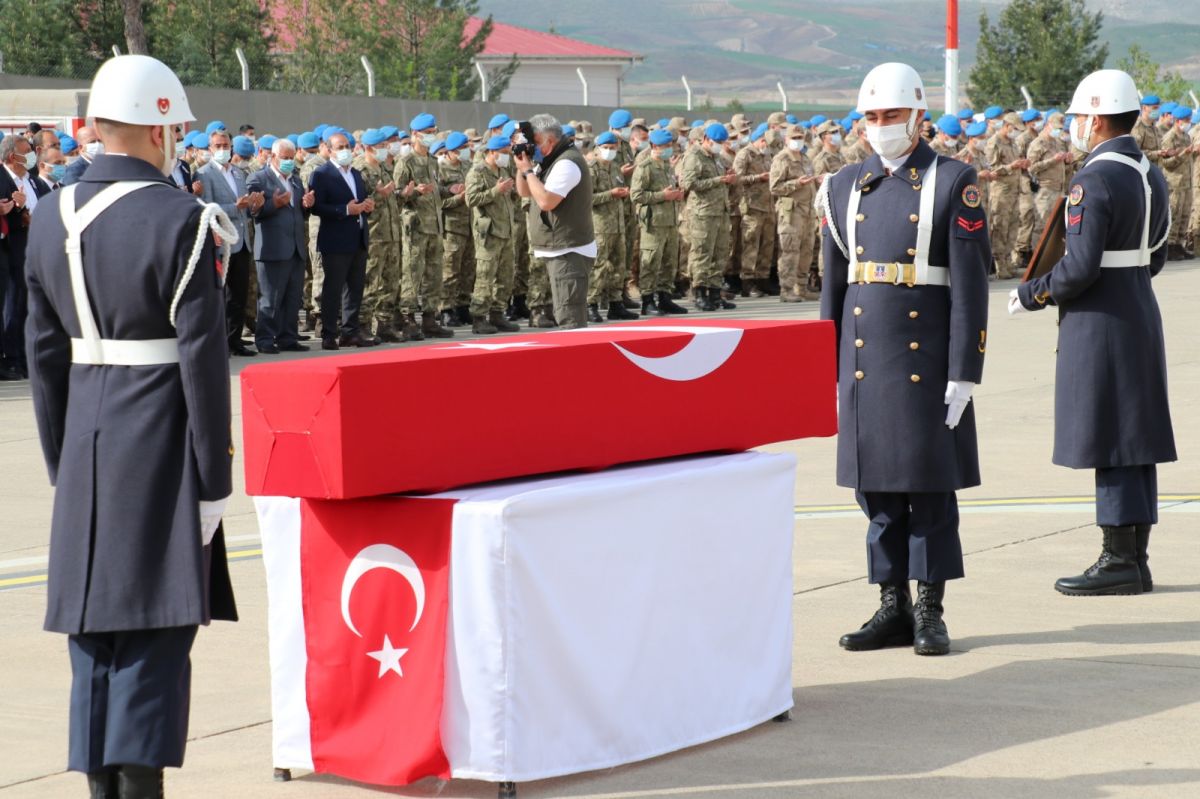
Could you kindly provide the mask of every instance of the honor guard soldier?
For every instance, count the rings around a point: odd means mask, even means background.
[[[1058,336],[1053,463],[1066,467],[1095,469],[1097,523],[1102,532],[1102,552],[1096,563],[1078,576],[1059,579],[1054,588],[1067,595],[1139,594],[1153,589],[1147,551],[1151,526],[1157,522],[1156,464],[1177,460],[1169,412],[1162,318],[1150,280],[1164,267],[1168,229],[1168,190],[1164,177],[1141,151],[1130,134],[1138,117],[1139,97],[1131,76],[1119,70],[1101,70],[1083,78],[1067,112],[1075,115],[1070,131],[1073,144],[1090,155],[1071,182],[1066,209],[1066,254],[1046,273],[1021,285],[1010,294],[1009,314],[1058,306]]]
[[[182,766],[187,735],[190,685],[189,653],[199,626],[213,619],[237,619],[219,523],[231,489],[232,456],[229,369],[224,310],[223,271],[209,227],[219,231],[226,257],[238,234],[222,210],[178,189],[168,176],[176,162],[173,126],[193,120],[182,84],[168,67],[145,55],[125,55],[105,61],[94,77],[87,111],[105,148],[77,183],[45,197],[32,219],[29,246],[30,311],[26,328],[33,401],[46,462],[55,493],[49,560],[47,630],[67,634],[72,673],[68,769],[86,772],[92,797],[162,797],[162,768]]]
[[[850,651],[910,645],[921,655],[947,654],[950,642],[942,616],[945,582],[964,576],[956,491],[980,483],[972,392],[981,379],[986,346],[988,233],[974,168],[935,154],[919,135],[921,116],[927,105],[921,78],[908,64],[890,63],[875,67],[865,78],[858,100],[872,154],[861,163],[848,165],[822,184],[825,213],[823,248],[826,268],[820,316],[835,321],[839,352],[839,427],[837,483],[855,489],[857,501],[868,518],[867,548],[869,580],[881,588],[881,607],[860,630],[843,636],[839,644]],[[919,597],[913,605],[908,580],[917,580]]]

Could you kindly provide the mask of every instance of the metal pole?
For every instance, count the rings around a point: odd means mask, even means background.
[[[367,75],[368,87],[368,97],[375,97],[375,73],[369,61],[365,55],[362,55],[360,61]]]
[[[1021,93],[1026,101],[1027,109],[1031,109],[1034,107],[1033,103],[1032,98],[1026,86],[1022,85],[1020,88]]]
[[[782,99],[782,111],[786,113],[788,110],[788,96],[781,82],[777,82],[777,88]]]
[[[681,75],[681,80],[685,89],[687,97],[686,102],[686,110],[690,112],[693,110],[693,98],[692,91],[685,75]]]
[[[112,51],[114,56],[121,56],[121,51],[118,45],[114,44],[112,47]]]
[[[1200,100],[1197,99],[1197,95],[1194,91],[1189,89],[1188,93],[1193,103],[1193,108],[1200,108]],[[0,72],[2,72],[2,58],[0,58]]]
[[[249,91],[249,69],[248,62],[241,47],[235,47],[235,54],[238,60],[241,69],[242,87],[242,91]]]
[[[489,102],[489,87],[487,74],[479,62],[475,61],[474,65],[479,76],[481,89],[481,102]]]
[[[945,110],[947,114],[955,114],[959,111],[958,92],[958,0],[947,0],[946,23],[945,84]]]
[[[581,68],[577,67],[576,72],[582,84],[583,90],[583,106],[587,107],[589,104],[589,89],[588,82]]]

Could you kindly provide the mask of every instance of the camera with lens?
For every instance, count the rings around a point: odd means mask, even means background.
[[[528,121],[523,121],[518,123],[518,129],[523,139],[520,143],[514,142],[512,146],[512,152],[514,157],[518,157],[522,155],[526,155],[532,159],[535,155],[537,150],[537,146],[534,141],[534,132],[532,127]]]

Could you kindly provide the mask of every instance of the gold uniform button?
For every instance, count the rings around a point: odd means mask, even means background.
[[[908,248],[907,252],[909,256],[915,256],[916,252],[917,251],[913,248]]]
[[[862,314],[863,310],[861,307],[856,307],[852,310],[855,316],[859,316]]]
[[[866,218],[864,214],[860,213],[856,215],[856,221],[860,222],[865,221]]]
[[[917,214],[911,214],[909,218],[911,222],[915,223],[919,221],[919,218]]]
[[[855,377],[858,381],[863,379],[865,375],[863,371],[859,370],[855,372]]]
[[[910,319],[916,319],[920,316],[919,315],[918,311],[914,310],[911,310],[908,315]]]
[[[914,374],[910,377],[911,382],[915,383],[919,383],[921,379],[920,375]]]
[[[919,342],[914,341],[909,343],[909,349],[915,351],[919,349]]]
[[[864,247],[860,245],[856,247],[856,253],[860,255],[864,253]]]
[[[861,348],[864,346],[865,342],[861,339],[856,339],[854,343],[855,343],[856,348]]]

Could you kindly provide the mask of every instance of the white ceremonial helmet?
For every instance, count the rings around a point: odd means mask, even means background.
[[[173,71],[159,60],[145,55],[120,55],[105,61],[95,74],[90,91],[87,116],[134,125],[154,126],[171,125],[194,121],[183,86]]]
[[[1131,76],[1124,71],[1113,69],[1103,69],[1087,75],[1079,84],[1075,91],[1070,105],[1066,113],[1072,115],[1111,115],[1140,110],[1141,104],[1140,95]]]
[[[929,109],[922,81],[916,70],[907,64],[890,62],[876,66],[866,75],[859,91],[857,109],[860,114],[868,111],[896,108],[913,108],[923,111]]]

